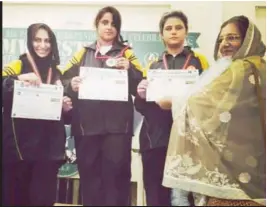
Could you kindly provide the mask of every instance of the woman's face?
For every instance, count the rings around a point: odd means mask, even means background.
[[[237,26],[233,23],[229,23],[223,28],[222,28],[218,41],[219,45],[218,56],[221,57],[231,57],[238,51],[242,44],[242,37],[240,32]]]
[[[178,47],[183,46],[187,33],[185,26],[182,20],[178,18],[174,17],[171,17],[167,19],[164,25],[162,34],[162,38],[165,44],[170,47]]]
[[[103,16],[99,21],[97,27],[97,31],[100,38],[105,41],[110,42],[108,41],[113,41],[117,35],[117,31],[113,22],[113,15],[109,12],[108,12],[103,15]]]
[[[51,52],[51,44],[49,36],[47,31],[46,30],[41,28],[37,31],[33,41],[33,47],[36,54],[40,57],[47,57]]]

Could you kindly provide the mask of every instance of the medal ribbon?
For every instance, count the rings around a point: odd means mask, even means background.
[[[191,59],[192,54],[189,54],[187,57],[183,66],[182,69],[186,69],[189,63],[189,62]],[[164,53],[163,56],[163,61],[164,67],[167,71],[169,69],[168,66],[166,58],[166,53]]]
[[[98,42],[96,45],[95,59],[104,59],[115,58],[122,57],[124,52],[130,47],[128,46],[127,46],[121,50],[121,52],[117,55],[113,57],[111,56],[105,55],[101,56],[97,56],[97,52],[98,54],[100,50],[100,46]]]
[[[27,52],[26,54],[29,61],[32,67],[33,72],[38,76],[41,82],[42,82],[42,80],[38,69],[35,63],[33,58],[30,53]],[[49,69],[46,83],[49,84],[51,83],[52,75],[52,68],[50,67]]]

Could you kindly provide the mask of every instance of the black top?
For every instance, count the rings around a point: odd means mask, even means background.
[[[173,122],[171,110],[164,110],[159,107],[155,102],[148,102],[144,99],[142,99],[138,96],[136,96],[134,103],[137,111],[139,112],[144,116],[144,120],[141,128],[140,135],[140,151],[143,151],[155,148],[162,147],[167,147],[169,139],[171,127]],[[157,61],[151,64],[150,69],[164,69],[163,57],[166,53],[167,66],[168,64],[168,69],[182,69],[189,54],[191,57],[188,62],[187,67],[194,66],[197,70],[198,68],[201,74],[202,68],[199,58],[195,57],[193,51],[189,47],[185,47],[183,52],[173,57],[174,56],[165,52],[161,55]]]
[[[2,120],[3,132],[2,136],[3,154],[3,162],[15,162],[19,160],[65,160],[65,143],[66,139],[63,115],[59,121],[16,118],[11,118],[11,114],[13,101],[14,81],[18,79],[17,76],[21,74],[29,73],[33,72],[30,64],[26,56],[22,54],[21,58],[22,66],[20,74],[3,76],[2,78],[3,106]],[[61,72],[53,67],[52,80],[51,84],[54,84],[60,78]],[[15,74],[12,68],[7,66],[5,69],[9,70],[11,74]],[[42,79],[46,79],[47,73],[41,72]]]
[[[67,94],[71,97],[73,105],[72,116],[72,135],[77,136],[81,136],[101,135],[111,133],[116,133],[133,135],[133,106],[132,95],[136,95],[137,85],[142,80],[142,74],[140,70],[138,70],[133,62],[136,58],[134,55],[127,57],[130,61],[130,67],[128,71],[128,89],[129,93],[127,102],[119,101],[88,100],[82,100],[78,99],[78,93],[73,91],[70,84],[72,78],[79,75],[80,66],[88,66],[102,68],[111,68],[106,63],[106,59],[95,58],[96,46],[96,42],[85,48],[85,52],[80,60],[74,58],[70,61],[73,65],[63,74],[63,81]],[[110,50],[105,55],[113,57],[121,53],[125,48],[127,46],[120,44],[114,44]],[[122,55],[126,57],[129,51],[125,51]],[[96,57],[100,57],[102,56],[99,52]]]

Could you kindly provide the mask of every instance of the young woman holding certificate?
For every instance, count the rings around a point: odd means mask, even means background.
[[[137,85],[142,78],[141,66],[129,46],[125,45],[120,34],[121,28],[121,16],[115,7],[105,7],[100,10],[95,19],[95,25],[98,37],[96,42],[83,48],[70,60],[64,72],[64,83],[66,91],[71,97],[73,103],[72,118],[72,133],[75,138],[75,144],[77,156],[77,161],[81,184],[83,201],[83,205],[102,205],[125,206],[130,204],[131,154],[131,142],[133,134],[133,105],[131,96],[136,94]],[[124,86],[127,88],[126,101],[115,101],[115,93],[114,100],[106,100],[104,96],[108,95],[109,89],[105,89],[102,95],[102,100],[91,97],[81,99],[82,84],[87,84],[84,76],[80,76],[82,71],[87,71],[90,75],[97,74],[98,69],[106,80],[110,74],[120,71],[127,74],[128,84]],[[98,82],[95,86],[87,87],[87,94],[84,87],[82,93],[88,96],[100,94],[103,87],[105,87],[105,82],[100,87]],[[92,95],[88,91],[93,89]],[[95,73],[89,73],[91,71]]]
[[[12,109],[15,86],[15,81],[21,81],[24,86],[33,89],[42,83],[46,84],[61,85],[60,79],[61,73],[57,68],[59,64],[59,57],[57,44],[55,35],[47,25],[39,23],[30,25],[27,31],[27,53],[21,55],[18,61],[16,60],[5,66],[2,72],[3,101],[2,105],[3,109],[2,115],[3,127],[2,141],[3,151],[2,185],[3,197],[3,205],[8,206],[12,205],[17,206],[29,206],[33,205],[40,206],[50,206],[54,204],[56,200],[57,178],[58,169],[63,164],[65,152],[65,141],[66,139],[63,119],[59,117],[58,120],[42,120],[37,118],[33,119],[25,117],[23,118],[16,118],[12,114]],[[63,111],[68,111],[71,107],[71,103],[69,98],[63,97]],[[31,100],[27,100],[29,105],[33,104]],[[22,103],[15,103],[18,105]]]
[[[155,102],[150,102],[146,101],[146,90],[148,86],[148,81],[145,79],[139,83],[137,90],[138,94],[135,99],[135,104],[136,108],[144,117],[143,123],[140,134],[140,146],[142,154],[143,172],[143,176],[146,194],[147,205],[152,206],[167,206],[171,205],[171,190],[162,186],[163,173],[166,155],[170,132],[173,120],[171,110],[167,110],[161,109],[159,105]],[[175,11],[164,14],[161,19],[159,25],[161,37],[166,47],[166,51],[155,61],[150,64],[149,69],[179,70],[198,69],[200,74],[208,65],[206,60],[202,55],[200,59],[195,52],[190,49],[190,47],[185,47],[184,44],[188,30],[188,21],[186,16],[180,11]],[[188,192],[176,190],[174,193],[172,204],[176,205],[189,206],[188,196]],[[180,91],[178,87],[176,91]]]

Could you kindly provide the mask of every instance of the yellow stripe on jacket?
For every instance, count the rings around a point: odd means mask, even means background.
[[[125,58],[127,58],[135,67],[135,68],[141,72],[143,72],[143,69],[137,58],[134,54],[132,50],[130,49],[126,49],[125,53],[123,54],[125,54]]]
[[[72,58],[68,61],[64,69],[60,71],[63,73],[61,74],[63,74],[68,71],[68,70],[72,68],[73,65],[78,64],[79,64],[82,58],[86,51],[85,47],[84,49],[83,47],[82,49],[75,53]]]
[[[194,51],[194,56],[198,58],[200,61],[202,68],[203,71],[207,69],[208,69],[209,65],[208,61],[206,57],[200,53]]]
[[[22,64],[21,60],[16,60],[9,63],[10,64],[5,65],[2,71],[2,77],[13,75],[17,75],[21,74]]]

